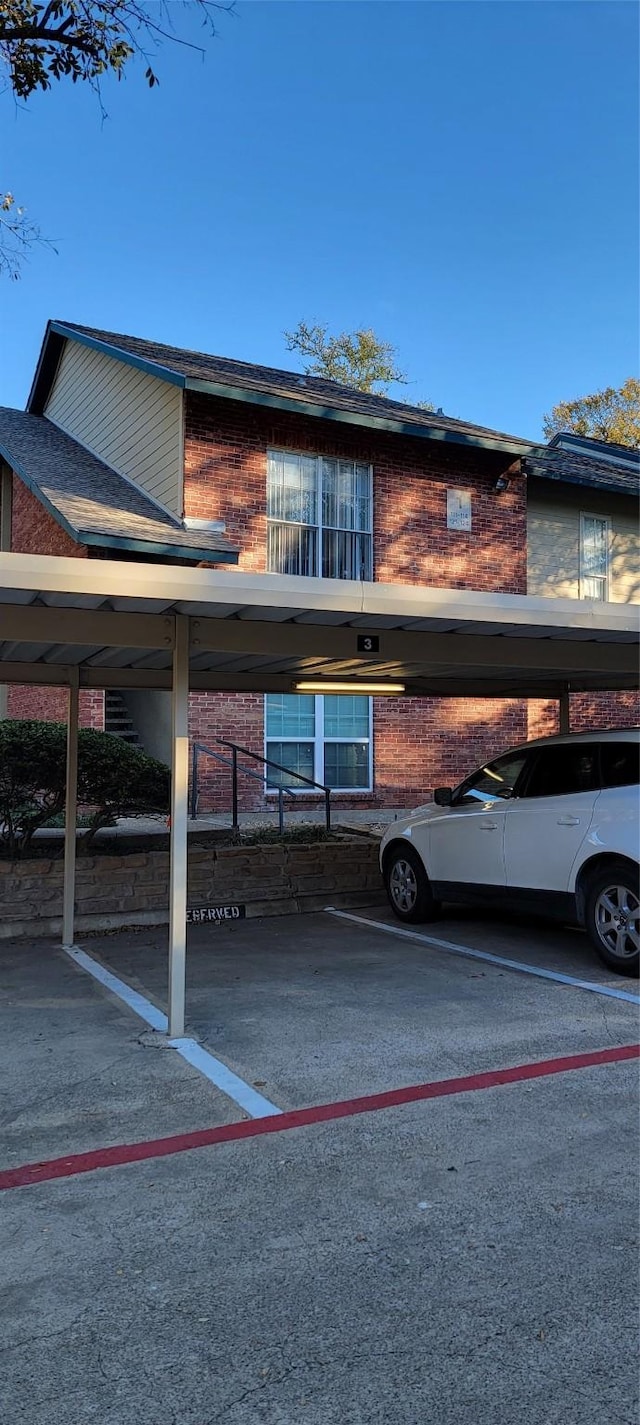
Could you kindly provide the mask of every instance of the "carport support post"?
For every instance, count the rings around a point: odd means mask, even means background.
[[[559,726],[560,734],[568,734],[570,731],[570,690],[568,686],[560,693],[559,704]]]
[[[77,668],[72,674],[69,690],[67,742],[65,828],[63,893],[63,923],[62,944],[65,949],[73,948],[74,942],[75,876],[76,866],[78,744],[79,696],[79,676]]]
[[[169,971],[168,1002],[168,1031],[171,1038],[183,1038],[185,1021],[187,865],[188,777],[189,631],[189,618],[179,614],[175,620],[175,640],[173,656],[172,697],[172,772],[171,795]]]

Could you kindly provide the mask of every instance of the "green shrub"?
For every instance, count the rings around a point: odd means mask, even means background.
[[[66,729],[61,723],[0,720],[0,816],[2,840],[10,854],[15,855],[27,847],[37,828],[63,809],[65,798]]]
[[[58,723],[30,721],[0,720],[0,836],[6,852],[12,856],[23,855],[37,830],[62,812],[65,804],[66,763],[66,725]],[[90,844],[99,828],[112,823],[115,817],[168,812],[170,796],[170,775],[167,767],[138,748],[111,734],[81,728],[78,745],[78,802],[91,810],[88,831],[82,842],[83,848]]]

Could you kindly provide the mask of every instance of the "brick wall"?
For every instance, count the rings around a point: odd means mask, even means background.
[[[9,685],[7,697],[7,716],[12,718],[67,722],[68,706],[68,690],[64,688],[54,688],[35,685]],[[89,690],[81,689],[79,699],[79,726],[102,731],[104,727],[104,693],[99,690]]]
[[[266,473],[269,446],[368,462],[374,468],[374,578],[381,582],[467,588],[496,592],[526,592],[526,496],[524,479],[516,476],[505,493],[497,494],[492,487],[498,474],[504,471],[510,457],[495,452],[359,430],[348,425],[250,406],[187,392],[185,412],[185,514],[190,517],[225,520],[228,537],[241,546],[240,568],[264,572],[266,553]],[[446,529],[446,490],[452,487],[471,491],[473,530],[468,533]]]
[[[263,736],[263,695],[239,694],[196,693],[191,695],[189,715],[190,740],[209,744],[223,756],[231,756],[228,749],[216,748],[215,739],[221,737],[239,744],[260,755],[264,755]],[[200,793],[199,806],[202,811],[214,809],[231,809],[231,769],[202,754],[199,759],[198,772]],[[263,805],[262,787],[250,777],[240,776],[240,804],[242,809],[249,810]],[[260,766],[242,758],[242,764],[260,773]]]
[[[570,697],[570,731],[575,732],[592,729],[625,728],[640,725],[640,692],[575,694]],[[558,702],[554,701],[531,700],[528,705],[527,735],[529,739],[554,735],[559,732]]]
[[[192,517],[225,519],[227,535],[241,546],[240,568],[262,572],[265,568],[267,538],[266,505],[267,452],[270,446],[371,463],[374,471],[374,578],[381,582],[467,588],[496,592],[526,592],[526,508],[524,479],[515,477],[505,493],[497,495],[492,486],[509,459],[498,453],[371,432],[328,421],[187,393],[185,415],[185,513]],[[360,805],[399,806],[420,798],[437,783],[455,781],[483,759],[525,736],[525,705],[512,703],[379,699],[374,701],[374,791],[334,798],[336,807]],[[222,735],[262,753],[264,746],[263,698],[209,693],[192,698],[191,733],[203,741]],[[200,806],[205,809],[230,807],[230,772],[202,758]],[[446,529],[446,491],[452,487],[471,491],[473,528],[470,533]],[[260,785],[240,778],[241,808],[254,810],[265,803]],[[300,808],[309,805],[309,798],[297,796]]]
[[[32,494],[15,474],[13,478],[12,533],[11,549],[15,552],[86,558],[88,553],[86,546],[76,543]],[[50,688],[44,686],[15,684],[7,688],[7,715],[11,717],[67,722],[68,693],[65,688]],[[104,693],[94,690],[81,690],[79,702],[79,720],[81,726],[102,730],[104,726]]]
[[[380,805],[398,807],[419,802],[438,785],[454,785],[478,765],[526,738],[526,703],[514,700],[386,698],[374,700],[375,791]]]
[[[87,558],[87,548],[73,540],[69,535],[27,488],[15,474],[13,480],[12,529],[12,552]]]

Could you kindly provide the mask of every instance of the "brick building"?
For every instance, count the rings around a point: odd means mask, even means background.
[[[638,457],[635,452],[563,435],[546,447],[312,377],[243,364],[62,323],[49,323],[26,412],[0,412],[0,455],[4,456],[2,546],[16,551],[146,559],[157,564],[160,597],[163,564],[191,561],[261,573],[487,592],[640,602],[640,549],[637,530]],[[420,800],[436,783],[456,781],[479,761],[518,739],[556,729],[557,705],[519,701],[234,692],[232,658],[223,690],[191,695],[191,736],[206,745],[224,736],[334,789],[342,804],[401,806]],[[107,695],[82,691],[82,720],[91,726],[126,727],[161,757],[168,734],[167,694],[141,691]],[[636,696],[599,694],[572,698],[572,725],[638,722]],[[4,698],[9,715],[64,717],[65,695],[60,690],[12,687]],[[228,805],[228,771],[205,759],[202,808]],[[260,806],[271,791],[254,781],[244,791],[243,806]]]

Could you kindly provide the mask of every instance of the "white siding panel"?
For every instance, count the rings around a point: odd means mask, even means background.
[[[613,514],[610,565],[610,600],[632,603],[640,603],[640,537],[637,517]]]
[[[527,554],[528,573],[527,582],[527,593],[551,597],[579,598],[580,528],[579,511],[549,502],[548,506],[528,507]]]
[[[551,597],[579,597],[580,535],[580,514],[584,512],[607,517],[611,523],[611,537],[609,571],[609,600],[616,602],[640,603],[640,537],[637,514],[632,498],[579,487],[560,489],[550,483],[545,490],[541,490],[541,481],[529,496],[527,545],[528,553],[528,593]]]
[[[113,468],[133,481],[161,504],[180,516],[183,502],[183,476],[181,460],[182,391],[179,387],[171,385],[78,342],[67,339],[45,413],[48,418]]]

